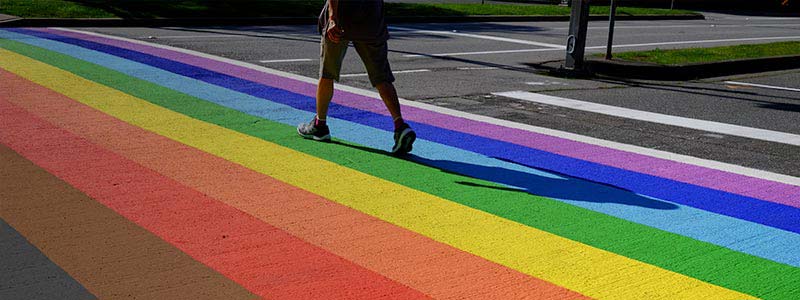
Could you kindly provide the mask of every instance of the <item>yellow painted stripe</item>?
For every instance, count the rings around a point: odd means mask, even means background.
[[[570,240],[372,176],[275,144],[188,117],[23,56],[0,49],[0,66],[27,79],[137,126],[226,159],[371,215],[490,260],[595,298],[677,299],[682,298],[745,299],[753,297]]]

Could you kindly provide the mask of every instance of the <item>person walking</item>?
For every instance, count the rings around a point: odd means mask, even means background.
[[[302,137],[319,141],[330,141],[331,137],[330,131],[326,123],[327,113],[334,91],[334,80],[339,81],[341,66],[348,47],[351,42],[365,66],[371,83],[378,91],[394,122],[394,145],[390,151],[394,154],[405,154],[412,150],[417,135],[403,119],[397,93],[393,83],[395,79],[392,73],[388,60],[388,50],[387,41],[389,37],[387,27],[383,0],[327,0],[319,17],[318,29],[321,35],[321,53],[320,76],[316,97],[316,115],[310,123],[298,125],[297,132]]]

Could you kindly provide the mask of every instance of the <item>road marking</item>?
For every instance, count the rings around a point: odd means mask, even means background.
[[[568,84],[563,82],[544,80],[546,81],[538,82],[540,81],[525,82],[525,84],[535,86],[541,86],[560,85],[570,85]]]
[[[245,34],[234,31],[206,30],[202,32],[212,33],[211,34],[195,35],[185,35],[143,36],[139,39],[198,39],[221,38],[240,38],[244,39],[261,38],[269,38],[286,39],[288,38],[298,40],[314,41],[318,42],[319,38],[315,36],[304,35],[300,34],[272,34],[256,32],[248,32]],[[180,30],[180,28],[172,28],[168,27],[164,29],[171,29]]]
[[[765,37],[751,38],[729,39],[705,40],[686,41],[666,42],[632,44],[614,45],[613,48],[624,48],[669,45],[694,44],[733,42],[768,40],[800,40],[800,36],[787,36],[785,37]],[[527,49],[509,50],[487,51],[465,52],[430,54],[415,54],[403,55],[403,57],[411,58],[418,57],[444,57],[495,54],[521,53],[534,52],[559,51],[564,49],[545,48],[547,49]],[[606,49],[607,45],[597,46],[586,47],[587,50],[602,49]]]
[[[774,86],[758,84],[742,82],[730,81],[725,81],[724,83],[733,85],[746,86],[756,87],[768,89],[781,90],[797,92],[800,92],[800,89],[795,88],[791,88]]]
[[[800,20],[800,18],[794,17],[746,17],[745,20]],[[731,19],[736,19],[741,20],[741,18],[733,18]]]
[[[506,127],[562,138],[574,141],[647,156],[709,168],[746,176],[779,182],[792,185],[800,186],[800,177],[796,177],[732,164],[659,150],[581,135],[568,132],[490,117],[408,100],[400,98],[401,105],[432,111],[443,114]],[[249,63],[201,52],[137,40],[92,32],[59,27],[54,29],[117,40],[183,53],[242,67],[311,84],[317,84],[318,79],[303,76]],[[354,94],[379,99],[380,95],[375,92],[339,84],[335,88]]]
[[[404,55],[402,56],[408,58],[423,57],[440,57],[463,56],[473,55],[494,54],[521,53],[532,52],[562,51],[564,49],[558,49],[546,48],[542,49],[540,48],[538,49],[528,49],[508,50],[488,51],[466,52],[443,53],[437,54],[410,54]]]
[[[566,47],[561,45],[545,43],[540,42],[516,39],[508,38],[486,35],[470,34],[446,31],[421,30],[410,28],[391,26],[389,26],[389,29],[400,31],[404,31],[414,33],[439,34],[444,35],[449,35],[473,38],[506,42],[519,44],[539,46],[558,49],[566,49]]]
[[[501,93],[492,93],[495,95],[551,105],[584,111],[637,120],[682,127],[704,131],[743,137],[791,145],[800,146],[800,135],[723,123],[662,114],[582,101],[522,91],[514,91]]]
[[[274,63],[293,62],[306,62],[313,61],[313,59],[282,59],[278,60],[262,60],[258,62],[265,63]]]
[[[359,77],[368,76],[368,74],[366,73],[355,73],[353,74],[341,74],[340,76],[341,78],[354,77]],[[397,72],[392,72],[395,73]]]
[[[394,71],[391,73],[395,74],[414,73],[426,72],[430,72],[432,70],[426,69],[418,69],[414,70],[410,70]],[[343,74],[339,76],[341,77],[357,77],[368,76],[368,73],[355,73],[353,74]]]
[[[456,69],[461,70],[495,70],[500,68],[498,67],[459,67]]]
[[[141,38],[154,39],[187,39],[210,38],[225,38],[238,37],[242,37],[241,35],[219,34],[217,35],[184,35],[162,36],[149,36],[143,37]]]

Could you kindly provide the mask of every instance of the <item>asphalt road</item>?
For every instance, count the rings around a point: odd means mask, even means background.
[[[524,91],[697,120],[709,121],[793,135],[800,134],[800,69],[684,82],[633,81],[606,79],[579,80],[549,77],[541,74],[531,65],[565,58],[563,45],[568,27],[567,22],[515,22],[511,23],[401,24],[391,27],[390,60],[397,79],[396,85],[402,98],[553,129],[785,174],[800,176],[800,163],[797,159],[798,146],[778,140],[763,140],[757,135],[743,137],[708,129],[702,124],[687,129],[680,124],[663,124],[644,117],[640,120],[498,96],[493,93]],[[189,28],[85,28],[93,31],[200,51],[314,78],[318,73],[319,39],[315,26],[270,26],[262,27]],[[670,21],[617,21],[614,52],[660,48],[698,47],[793,40],[800,40],[800,18],[753,17],[708,13],[706,20]],[[354,51],[350,51],[343,66],[341,84],[362,88],[371,88],[362,65]],[[606,52],[607,22],[591,22],[589,30],[587,55]]]

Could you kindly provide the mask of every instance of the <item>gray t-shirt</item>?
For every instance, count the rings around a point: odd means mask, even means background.
[[[385,13],[383,0],[339,0],[337,10],[338,18],[336,21],[338,25],[343,31],[343,38],[348,40],[357,41],[383,41],[387,40],[389,36],[385,19]],[[329,4],[327,0],[319,18],[319,30],[322,35],[326,31],[328,24],[328,8]]]

